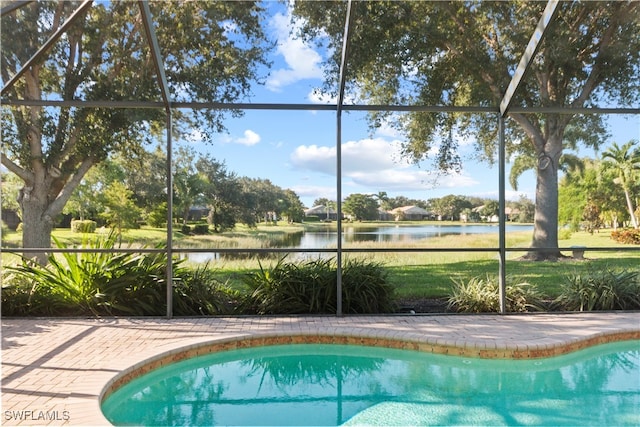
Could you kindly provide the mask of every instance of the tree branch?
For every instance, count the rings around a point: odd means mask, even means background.
[[[518,113],[508,113],[508,117],[509,117],[516,121],[530,138],[532,142],[537,153],[543,151],[544,147],[545,141],[544,135],[540,132],[540,129],[533,124],[524,114]]]
[[[27,183],[33,182],[34,178],[33,174],[29,171],[26,170],[15,163],[10,159],[3,153],[0,153],[1,164],[7,168],[7,169],[15,174],[20,178]]]
[[[60,213],[73,193],[94,163],[92,158],[85,158],[71,178],[66,184],[55,200],[52,201],[48,207],[46,212],[49,216],[54,217]]]
[[[604,33],[600,40],[597,57],[595,59],[587,79],[579,95],[570,105],[572,107],[582,107],[602,79],[602,65],[601,58],[606,54],[612,43],[614,33],[618,27],[618,23],[627,16],[631,16],[635,8],[638,7],[638,3],[628,3],[628,8],[621,6],[617,13],[612,18],[612,23],[606,28]]]

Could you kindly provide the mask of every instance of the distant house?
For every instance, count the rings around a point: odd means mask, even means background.
[[[516,208],[505,207],[505,213],[506,221],[514,221],[520,214],[520,210]]]
[[[417,206],[405,206],[396,208],[390,211],[396,221],[407,220],[424,220],[433,218],[433,214],[426,210]]]
[[[208,216],[209,212],[210,209],[206,207],[202,206],[193,206],[189,208],[188,216],[187,220],[194,221],[199,221]]]
[[[318,217],[321,220],[337,220],[338,218],[337,211],[333,208],[322,205],[318,205],[311,208],[304,210],[305,217],[314,216]]]
[[[391,221],[395,219],[394,214],[385,210],[381,208],[378,208],[378,220],[381,221]]]

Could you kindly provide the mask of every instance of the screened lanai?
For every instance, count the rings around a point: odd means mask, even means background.
[[[640,7],[635,2],[425,2],[145,2],[15,2],[2,2],[2,34],[3,176],[16,175],[23,236],[18,243],[2,240],[3,256],[116,252],[203,259],[218,266],[234,255],[237,262],[253,257],[332,257],[336,264],[335,314],[343,316],[343,267],[348,256],[392,258],[398,281],[407,270],[417,278],[437,266],[442,253],[460,260],[482,260],[484,273],[498,276],[501,314],[507,312],[505,288],[524,263],[557,261],[551,269],[574,268],[583,256],[624,258],[630,268],[637,264],[638,244],[616,245],[607,236],[593,247],[575,240],[563,245],[561,216],[574,199],[569,194],[559,199],[559,179],[585,156],[597,157],[613,143],[637,142],[640,131]],[[271,184],[292,190],[307,208],[323,199],[325,216],[335,212],[327,241],[268,243],[259,239],[226,245],[213,238],[197,245],[175,237],[183,230],[175,218],[200,206],[214,222],[235,209],[229,202],[214,206],[221,193],[212,190],[207,200],[186,204],[178,167],[195,155],[213,176],[240,170],[249,183]],[[90,199],[92,191],[108,192],[106,187],[87,188],[84,197],[72,197],[95,169],[114,154],[129,162],[128,154],[157,149],[164,168],[145,174],[151,163],[137,165],[141,182],[161,184],[144,189],[166,220],[164,245],[110,248],[52,247],[46,244],[55,225],[52,217],[70,210],[63,207]],[[353,195],[414,201],[465,193],[496,200],[497,210],[483,220],[496,228],[492,244],[453,239],[434,245],[426,238],[405,245],[392,229],[372,245],[347,239],[359,219],[345,216],[345,202]],[[535,207],[522,238],[509,240],[511,202],[527,196]],[[166,262],[166,317],[174,316],[174,262]],[[259,216],[284,216],[278,197]],[[632,206],[638,207],[638,186],[630,186]],[[590,203],[604,211],[615,211],[596,198]],[[450,263],[451,275],[466,267],[460,263]],[[625,203],[616,212],[624,226]]]

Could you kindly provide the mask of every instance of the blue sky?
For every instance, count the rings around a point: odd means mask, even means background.
[[[227,163],[227,168],[241,176],[269,179],[275,184],[295,191],[307,207],[311,207],[314,199],[321,197],[336,200],[336,113],[331,111],[252,111],[245,112],[244,117],[225,121],[228,133],[214,136],[212,145],[203,143],[195,130],[189,141],[180,141]],[[386,127],[371,131],[367,126],[365,112],[343,112],[342,131],[342,188],[343,198],[352,193],[370,194],[385,191],[391,196],[402,196],[425,200],[451,194],[498,198],[498,167],[465,160],[461,173],[442,176],[434,174],[430,161],[417,165],[410,164],[400,156],[401,135]],[[285,8],[279,3],[272,3],[274,13],[269,23],[269,30],[278,43],[272,59],[273,65],[264,86],[255,86],[250,102],[263,103],[312,103],[323,104],[334,101],[320,96],[315,89],[321,85],[323,53],[290,36],[290,21]],[[640,116],[618,116],[610,115],[608,119],[611,142],[624,143],[632,139],[640,139]],[[507,198],[517,200],[522,194],[534,200],[535,178],[532,172],[527,172],[520,178],[518,191],[514,191],[507,182]],[[459,140],[461,157],[468,160],[473,154],[473,140]],[[583,150],[579,155],[595,157],[593,150]]]

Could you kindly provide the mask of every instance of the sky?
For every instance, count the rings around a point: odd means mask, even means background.
[[[228,170],[240,176],[267,179],[280,187],[294,190],[307,208],[318,198],[336,199],[336,111],[265,111],[249,110],[240,118],[229,118],[225,121],[228,133],[214,135],[212,144],[203,143],[197,129],[192,136],[176,143],[190,146],[203,153],[207,153],[226,164]],[[473,140],[459,140],[461,157],[464,161],[462,172],[446,175],[436,174],[429,160],[419,164],[412,164],[401,156],[402,135],[387,126],[372,130],[367,126],[366,112],[342,112],[342,199],[353,193],[374,194],[385,191],[390,197],[403,196],[414,199],[426,200],[453,194],[498,199],[498,165],[478,164],[470,159],[474,153]],[[319,95],[317,89],[321,86],[323,73],[321,66],[324,53],[291,36],[290,20],[286,8],[279,3],[272,3],[273,14],[268,24],[270,35],[278,40],[270,73],[263,86],[255,86],[250,102],[263,103],[303,103],[324,104],[335,101]],[[640,116],[623,116],[609,115],[607,120],[611,137],[608,143],[615,142],[622,144],[632,139],[640,140]],[[507,182],[506,194],[508,200],[518,200],[522,195],[533,201],[535,192],[535,175],[530,170],[521,176],[517,192]],[[586,149],[579,152],[579,156],[596,157],[595,151]],[[507,164],[507,177],[511,165]]]

